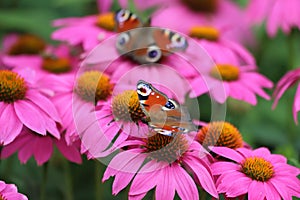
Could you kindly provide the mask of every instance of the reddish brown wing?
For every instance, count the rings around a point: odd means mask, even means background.
[[[128,31],[128,30],[140,27],[143,27],[143,24],[141,20],[133,13],[128,10],[124,9],[120,9],[122,10],[117,11],[115,15],[116,27],[116,32],[121,32]]]

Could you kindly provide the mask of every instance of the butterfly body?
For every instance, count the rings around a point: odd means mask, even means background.
[[[162,57],[167,56],[171,53],[175,51],[183,51],[187,48],[188,44],[186,39],[182,36],[177,33],[173,32],[169,30],[155,27],[149,27],[148,23],[144,23],[134,14],[127,10],[122,9],[116,13],[116,31],[120,33],[117,39],[116,46],[117,50],[121,55],[125,54],[129,57],[141,64],[154,63],[160,61]]]
[[[147,118],[148,124],[152,129],[161,134],[171,136],[178,133],[186,133],[195,130],[195,127],[191,121],[189,114],[186,108],[182,106],[176,101],[168,98],[165,94],[154,88],[151,84],[144,81],[139,81],[137,84],[137,91],[141,107],[145,114]]]

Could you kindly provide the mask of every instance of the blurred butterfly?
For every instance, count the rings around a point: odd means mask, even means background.
[[[191,131],[195,131],[196,129],[190,118],[190,116],[186,108],[182,106],[176,101],[167,97],[166,95],[155,88],[149,83],[142,80],[137,82],[137,91],[140,104],[141,107],[146,116],[146,120],[149,126],[153,129],[158,133],[165,135],[172,136],[178,133],[187,133]]]
[[[169,30],[155,27],[149,27],[151,22],[143,23],[136,15],[128,10],[122,9],[115,13],[116,31],[120,33],[117,39],[116,46],[117,50],[121,55],[125,54],[129,57],[141,64],[152,63],[158,62],[163,56],[166,56],[175,51],[183,51],[187,48],[188,44],[186,38],[176,33]]]

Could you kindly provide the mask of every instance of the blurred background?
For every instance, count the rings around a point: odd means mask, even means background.
[[[40,199],[40,191],[42,184],[45,184],[44,189],[47,199],[127,199],[127,191],[123,191],[118,195],[114,197],[111,193],[112,179],[102,184],[101,180],[104,168],[101,164],[96,161],[87,161],[84,155],[84,162],[80,165],[67,162],[57,151],[46,166],[41,167],[37,166],[36,162],[32,159],[25,165],[20,164],[16,154],[5,160],[1,160],[0,167],[0,179],[9,182],[15,183],[18,187],[20,192],[26,194],[29,199]],[[296,88],[294,87],[286,92],[276,108],[273,111],[272,106],[273,101],[268,101],[258,97],[258,102],[257,106],[252,106],[243,102],[230,99],[227,103],[227,116],[226,120],[238,127],[243,136],[244,140],[254,148],[263,146],[267,147],[274,153],[282,154],[289,159],[289,163],[299,167],[300,149],[300,126],[295,124],[292,115],[292,105]],[[50,0],[46,1],[26,0],[0,0],[0,38],[7,34],[14,32],[21,33],[33,33],[43,38],[49,42],[55,44],[56,42],[50,39],[51,32],[55,30],[51,25],[52,20],[66,17],[91,15],[99,13],[96,0]],[[256,58],[260,73],[261,73],[276,83],[287,71],[300,65],[300,35],[296,29],[293,33],[292,50],[296,56],[293,63],[289,63],[290,49],[290,39],[280,32],[272,39],[267,36],[263,25],[253,29],[256,37],[256,45],[249,48]],[[202,120],[207,122],[210,118],[210,100],[206,95],[199,97]],[[247,0],[234,1],[242,7],[247,4]],[[48,172],[46,178],[43,174],[47,167]],[[151,194],[144,199],[152,198]],[[267,91],[271,95],[273,91]]]

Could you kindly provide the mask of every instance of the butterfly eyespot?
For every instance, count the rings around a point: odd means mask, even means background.
[[[116,18],[119,23],[121,23],[129,19],[130,18],[130,14],[131,14],[129,10],[125,10],[124,9],[120,10],[116,15]]]
[[[137,87],[137,93],[140,95],[145,96],[149,96],[152,91],[149,85],[144,83],[139,83]]]
[[[156,62],[161,58],[162,54],[162,53],[159,47],[155,45],[151,45],[153,46],[148,47],[146,60],[149,62]]]
[[[169,99],[165,105],[164,105],[163,109],[166,110],[172,110],[176,108],[174,101],[173,103],[172,100]]]
[[[187,43],[185,38],[177,34],[174,34],[171,39],[171,41],[174,45],[176,47],[184,47],[188,44]]]
[[[117,41],[117,45],[119,46],[123,46],[128,43],[128,42],[130,39],[130,35],[127,33],[121,33],[118,37]]]

